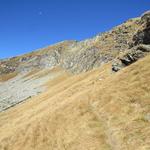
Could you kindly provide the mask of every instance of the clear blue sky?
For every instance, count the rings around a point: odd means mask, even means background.
[[[136,17],[140,15],[146,10],[150,9],[150,0],[0,0],[0,58],[8,57],[29,52],[36,49],[41,48],[54,43],[65,40],[82,40],[93,36],[99,33],[107,30],[125,21],[129,18]]]

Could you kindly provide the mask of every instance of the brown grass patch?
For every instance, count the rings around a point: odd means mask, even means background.
[[[0,82],[4,82],[9,80],[15,77],[15,75],[16,77],[18,73],[16,72],[12,72],[14,73],[11,73],[3,75],[0,76]]]
[[[109,63],[101,68],[93,70],[89,72],[67,77],[66,76],[57,78],[54,82],[49,82],[48,85],[50,85],[48,91],[38,96],[33,98],[29,101],[19,105],[0,114],[0,149],[15,150],[19,149],[26,150],[50,150],[48,149],[74,150],[78,149],[83,150],[87,149],[92,150],[109,150],[114,149],[127,150],[144,150],[149,147],[150,136],[149,123],[148,121],[143,121],[144,115],[148,113],[150,109],[150,69],[149,71],[150,66],[149,59],[150,61],[150,55],[116,73],[111,74]]]

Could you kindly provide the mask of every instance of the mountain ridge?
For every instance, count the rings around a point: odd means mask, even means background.
[[[73,40],[69,41],[60,42],[56,44],[40,50],[34,51],[28,54],[23,55],[18,57],[11,58],[5,62],[1,61],[1,64],[5,64],[3,70],[1,68],[0,73],[1,74],[16,71],[20,72],[22,68],[26,68],[26,70],[32,70],[32,64],[30,65],[30,62],[32,63],[33,62],[33,66],[37,68],[41,65],[41,68],[47,67],[46,64],[49,67],[52,67],[60,64],[62,68],[68,69],[72,72],[75,73],[79,73],[83,71],[87,71],[101,64],[101,60],[103,62],[107,62],[117,56],[117,55],[120,51],[128,48],[128,43],[127,43],[132,37],[139,23],[140,18],[134,18],[136,19],[131,19],[123,24],[116,27],[111,30],[111,31],[103,33],[94,37],[93,38],[78,42]],[[93,58],[90,60],[91,59],[87,58],[95,54],[97,58]],[[8,63],[12,61],[12,62],[17,65],[12,66]],[[19,66],[19,63],[25,63],[26,66]],[[63,56],[64,51],[66,51],[65,56],[60,57],[61,52]],[[87,61],[92,63],[88,67],[86,63]],[[32,56],[37,58],[37,60],[33,60]],[[52,62],[49,61],[51,60],[46,57],[51,57]],[[35,61],[38,65],[36,67],[34,64]],[[83,61],[82,63],[79,63],[79,59]],[[30,61],[29,64],[28,65],[28,61]],[[43,62],[46,61],[47,59],[47,62]],[[120,36],[120,41],[119,39]],[[83,62],[83,67],[82,65]]]
[[[0,62],[0,150],[79,150],[138,150],[150,150],[150,64],[150,10],[139,18],[131,19],[123,24],[107,32],[85,41],[77,42],[76,41],[60,43],[41,50],[37,51],[2,62]]]

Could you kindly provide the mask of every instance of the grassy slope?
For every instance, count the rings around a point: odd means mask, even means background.
[[[10,79],[15,78],[13,77],[17,76],[18,73],[16,72],[12,72],[14,73],[11,73],[3,75],[0,76],[0,82],[4,82],[9,80]]]
[[[147,57],[126,68],[115,74],[110,73],[110,64],[104,65],[101,69],[97,69],[83,74],[72,76],[68,76],[64,75],[55,79],[55,81],[50,81],[47,85],[49,89],[48,91],[29,101],[19,105],[7,111],[0,114],[0,150],[34,150],[32,149],[41,150],[110,150],[136,150],[146,150],[150,149],[150,124],[145,117],[150,110],[150,62],[149,64],[150,56]]]

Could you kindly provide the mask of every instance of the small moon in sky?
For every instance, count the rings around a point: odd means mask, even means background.
[[[42,15],[44,13],[41,11],[40,10],[39,15]]]

